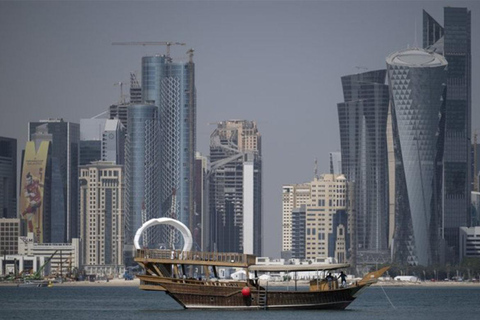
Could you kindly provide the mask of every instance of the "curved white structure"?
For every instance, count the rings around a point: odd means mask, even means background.
[[[157,225],[166,224],[174,227],[181,232],[184,239],[184,246],[182,251],[190,251],[193,243],[193,239],[190,231],[187,226],[186,226],[181,222],[177,220],[169,218],[158,218],[149,220],[142,225],[137,231],[134,238],[134,243],[136,250],[141,249],[139,242],[140,237],[145,229],[152,226]]]

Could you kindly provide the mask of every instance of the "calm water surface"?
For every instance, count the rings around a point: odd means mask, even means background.
[[[32,288],[0,287],[0,319],[34,319],[38,320],[49,319],[113,319],[117,320],[128,319],[168,319],[223,320],[270,319],[274,320],[293,319],[333,319],[338,320],[389,319],[413,319],[429,320],[452,319],[480,319],[480,287],[468,288],[463,287],[451,288],[397,288],[387,287],[383,289],[379,287],[369,288],[344,311],[213,311],[185,310],[163,292],[146,292],[134,287],[64,287],[59,286],[51,288]],[[388,301],[386,294],[393,304]]]

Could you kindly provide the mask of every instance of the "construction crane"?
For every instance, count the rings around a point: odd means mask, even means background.
[[[39,280],[42,278],[41,274],[43,270],[52,259],[59,250],[56,250],[44,263],[34,274],[28,277],[25,277],[25,279],[30,280]]]
[[[113,42],[112,45],[136,45],[147,46],[151,45],[155,46],[159,46],[163,45],[166,46],[166,56],[170,58],[170,47],[173,45],[185,46],[186,44],[187,43],[175,42],[169,42],[161,41],[159,42]],[[189,55],[193,56],[193,50],[190,51],[192,52],[188,51]]]

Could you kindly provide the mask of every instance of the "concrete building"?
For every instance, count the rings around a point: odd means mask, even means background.
[[[44,265],[45,267],[41,274],[42,276],[63,277],[69,277],[73,276],[79,272],[81,266],[80,253],[80,239],[74,238],[71,243],[44,243],[42,244],[34,242],[34,237],[33,233],[28,233],[27,236],[23,236],[17,237],[18,249],[18,253],[9,255],[0,256],[0,274],[3,274],[3,266],[5,266],[5,274],[17,274],[29,272],[34,273]],[[46,263],[51,256],[51,260],[47,265]]]
[[[349,242],[348,217],[347,213],[348,207],[348,185],[346,177],[343,175],[324,174],[310,183],[311,187],[311,199],[306,205],[306,213],[305,226],[306,230],[305,251],[305,259],[311,260],[320,259],[326,259],[330,257],[337,259],[337,262],[346,262],[348,258]]]
[[[209,230],[207,250],[223,252],[234,252],[261,255],[262,245],[262,172],[261,137],[255,122],[244,120],[230,120],[218,123],[217,127],[210,137],[210,156],[209,191]]]
[[[396,262],[427,266],[436,263],[440,263],[443,249],[441,230],[442,216],[442,178],[443,144],[445,117],[446,72],[447,62],[443,56],[420,49],[408,49],[391,54],[386,58],[390,89],[394,152],[395,162],[389,162],[396,166],[391,170],[395,177],[395,226],[393,246],[393,257]]]
[[[310,184],[307,183],[303,184],[284,185],[282,189],[283,190],[282,195],[282,257],[288,259],[293,248],[293,237],[292,232],[293,228],[293,222],[292,213],[294,209],[299,208],[303,205],[307,204],[310,200],[311,194],[311,188]],[[296,233],[299,230],[295,230]]]
[[[460,262],[465,258],[480,258],[480,227],[461,227],[459,232],[460,236],[460,241],[459,245],[460,251]]]
[[[67,277],[73,275],[80,270],[81,264],[81,244],[80,239],[76,238],[72,239],[71,243],[35,243],[33,240],[33,235],[29,232],[26,237],[20,237],[18,240],[18,245],[19,249],[18,254],[21,258],[19,260],[21,264],[22,259],[27,259],[31,258],[38,259],[37,268],[39,268],[50,257],[52,257],[49,264],[49,267],[45,275],[60,276]],[[39,269],[33,268],[33,272]],[[24,270],[20,266],[19,270]]]
[[[17,218],[17,140],[12,138],[0,137],[0,218]]]
[[[18,238],[20,235],[20,219],[14,218],[0,218],[0,255],[10,255],[18,253]]]
[[[123,208],[124,187],[123,166],[117,165],[113,162],[107,162],[99,161],[80,167],[80,233],[82,241],[83,255],[83,265],[88,266],[111,265],[123,265],[124,261],[123,254],[124,232],[124,206]]]

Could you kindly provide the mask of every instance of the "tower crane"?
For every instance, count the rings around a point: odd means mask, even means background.
[[[176,45],[185,46],[186,44],[187,43],[164,41],[160,41],[158,42],[113,42],[112,45],[136,45],[147,46],[151,45],[155,46],[159,46],[163,45],[166,46],[166,56],[170,58],[170,48],[172,45]],[[193,55],[193,51],[189,54]]]

